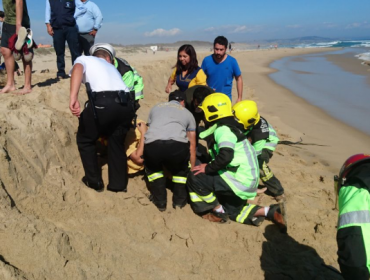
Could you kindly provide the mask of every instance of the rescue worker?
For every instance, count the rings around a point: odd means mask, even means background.
[[[270,194],[275,198],[277,202],[285,201],[285,197],[284,190],[280,182],[276,177],[267,164],[268,164],[279,141],[279,139],[276,132],[271,125],[267,122],[265,118],[261,117],[258,111],[257,104],[251,100],[244,100],[237,103],[233,106],[233,113],[236,120],[243,125],[244,131],[243,131],[250,141],[256,152],[260,171],[260,177]]]
[[[112,51],[113,59],[112,63],[121,75],[124,82],[129,89],[130,92],[134,93],[135,97],[135,110],[139,109],[139,100],[144,98],[143,90],[144,88],[143,79],[139,74],[134,67],[130,66],[128,62],[121,58],[116,58],[116,53],[114,49],[111,45],[104,43],[98,43],[90,48],[90,56],[94,52],[96,48],[101,48],[109,45],[109,47]]]
[[[108,164],[109,184],[106,189],[116,192],[126,191],[128,179],[127,176],[127,159],[123,143],[134,116],[134,100],[131,96],[128,88],[122,80],[121,76],[112,64],[114,51],[108,43],[103,46],[94,48],[92,56],[81,56],[77,58],[71,71],[70,100],[70,109],[73,115],[79,117],[79,125],[77,135],[77,143],[84,169],[85,175],[82,180],[87,186],[100,192],[104,187],[97,159],[96,146],[96,141],[102,133],[108,138]],[[89,101],[82,113],[78,99],[78,93],[82,82],[91,86],[91,93],[88,88]]]
[[[348,158],[344,163],[339,173],[339,176],[335,176],[335,192],[338,197],[339,215],[337,230],[338,260],[341,272],[344,279],[368,280],[370,277],[370,187],[370,154],[357,154]]]
[[[164,175],[164,167],[172,174],[173,190],[173,207],[183,208],[187,203],[188,193],[186,187],[187,176],[189,172],[189,159],[192,167],[195,165],[195,161],[196,153],[195,148],[196,144],[195,137],[195,121],[193,116],[185,107],[185,94],[178,90],[169,94],[169,102],[160,103],[153,107],[149,113],[148,124],[149,128],[145,135],[144,148],[144,162],[146,174],[149,182],[149,188],[153,202],[160,211],[165,211],[167,203],[166,181]]]
[[[282,231],[286,232],[286,224],[278,204],[270,205],[268,208],[246,203],[248,199],[252,200],[256,197],[259,178],[259,169],[256,154],[253,148],[240,129],[241,126],[233,117],[230,98],[226,95],[221,93],[215,93],[206,97],[202,104],[198,107],[204,111],[205,121],[209,123],[209,128],[200,134],[201,139],[209,137],[211,161],[206,164],[200,164],[193,168],[188,178],[188,186],[190,194],[191,205],[194,212],[211,221],[223,223],[230,219],[240,223],[254,225],[258,226],[264,221],[265,217],[279,225]]]

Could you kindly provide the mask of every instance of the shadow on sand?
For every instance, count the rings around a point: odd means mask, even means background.
[[[317,254],[316,250],[309,246],[300,244],[287,234],[281,234],[275,225],[270,225],[266,227],[264,235],[267,241],[263,242],[261,261],[261,268],[265,271],[265,280],[311,279],[319,280],[330,279],[341,280],[343,279],[339,271],[332,267],[325,264],[322,258]]]

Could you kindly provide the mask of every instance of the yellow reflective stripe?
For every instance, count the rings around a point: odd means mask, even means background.
[[[192,192],[189,193],[191,201],[194,202],[202,202],[202,200],[196,193]]]
[[[210,195],[205,196],[201,196],[193,192],[190,192],[189,194],[192,202],[203,202],[203,201],[207,203],[211,203],[215,201],[216,199],[216,198],[213,193],[208,194]]]
[[[173,175],[172,182],[177,183],[186,184],[187,179],[186,177],[174,176]]]
[[[265,182],[272,178],[274,175],[268,167],[266,163],[264,161],[262,168],[263,172],[265,176],[260,179]]]
[[[245,206],[237,217],[236,220],[238,222],[243,224],[246,218],[247,218],[251,211],[256,205],[249,204]]]
[[[163,172],[164,171],[160,171],[160,172],[149,174],[151,175],[147,175],[148,177],[148,181],[151,182],[157,179],[164,177]]]

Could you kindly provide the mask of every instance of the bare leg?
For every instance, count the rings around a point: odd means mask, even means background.
[[[25,61],[23,57],[22,56],[23,66],[24,64],[24,69],[25,83],[23,89],[17,92],[17,94],[22,95],[29,93],[31,93],[32,89],[31,82],[32,64],[32,60],[28,62]]]
[[[16,90],[14,82],[14,72],[15,62],[14,58],[10,49],[3,47],[1,47],[1,52],[4,58],[5,65],[7,74],[7,83],[4,88],[0,91],[0,93],[7,93]]]

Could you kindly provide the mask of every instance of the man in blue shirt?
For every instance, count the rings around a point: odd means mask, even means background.
[[[81,55],[79,50],[78,35],[78,30],[74,16],[76,8],[76,0],[46,0],[45,21],[48,34],[53,37],[53,43],[57,58],[57,66],[58,70],[57,74],[57,78],[62,79],[67,77],[65,71],[65,42],[67,41],[70,51],[72,59],[72,66],[76,58]]]
[[[226,50],[228,45],[228,40],[223,36],[218,36],[214,41],[214,54],[206,57],[204,59],[201,67],[207,76],[207,85],[215,90],[215,92],[225,93],[232,101],[232,94],[231,96],[233,78],[235,77],[237,84],[237,88],[238,98],[236,102],[242,101],[243,82],[240,69],[236,59],[226,54]]]
[[[77,23],[79,35],[79,39],[80,53],[86,55],[90,55],[89,52],[91,46],[94,45],[95,37],[97,32],[100,28],[102,23],[103,17],[101,12],[98,6],[94,3],[89,0],[77,0],[77,5],[75,14],[75,18]]]

